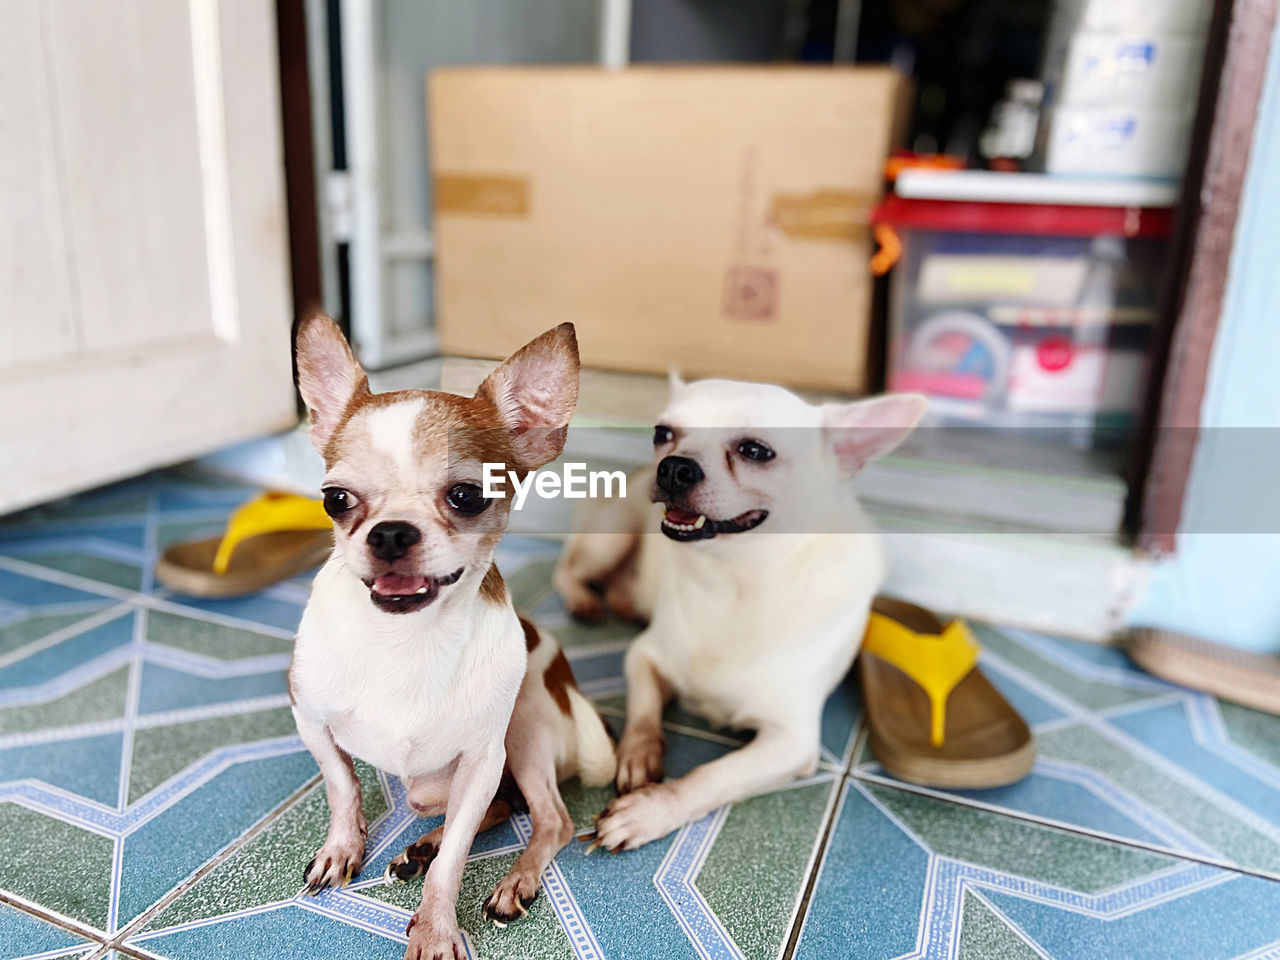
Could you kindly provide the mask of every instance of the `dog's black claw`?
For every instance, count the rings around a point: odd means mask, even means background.
[[[540,889],[527,899],[522,897],[518,897],[519,909],[510,913],[505,913],[496,909],[494,902],[497,893],[492,894],[484,906],[483,911],[487,919],[504,925],[515,921],[527,915],[528,909],[539,897]]]
[[[313,859],[304,867],[303,873],[304,877],[304,881],[307,879],[310,873],[316,862],[315,858],[311,858]]]

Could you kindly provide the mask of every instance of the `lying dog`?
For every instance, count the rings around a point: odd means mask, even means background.
[[[606,604],[619,614],[649,621],[626,655],[627,721],[618,749],[617,797],[599,816],[596,844],[615,851],[647,844],[720,806],[814,771],[818,759],[820,719],[825,700],[846,674],[859,648],[870,604],[886,572],[881,542],[856,500],[850,478],[864,465],[899,444],[924,413],[925,399],[912,393],[815,408],[780,387],[718,380],[684,384],[673,377],[672,395],[653,436],[657,463],[633,488],[650,488],[652,501],[666,505],[660,536],[641,534],[650,509],[618,504],[597,506],[595,530],[573,535],[556,570],[555,584],[573,614],[593,619]],[[660,783],[664,751],[661,712],[672,695],[717,725],[755,730],[748,744],[671,782]]]
[[[325,459],[324,499],[335,528],[334,554],[317,576],[298,633],[289,682],[299,733],[322,770],[331,816],[327,839],[304,873],[311,891],[345,884],[361,868],[367,831],[352,755],[403,779],[413,809],[423,816],[446,815],[444,826],[423,837],[393,861],[389,874],[403,880],[426,872],[421,905],[409,923],[407,958],[464,958],[455,905],[466,857],[476,833],[508,818],[510,803],[494,797],[506,772],[528,805],[533,827],[530,843],[485,904],[486,915],[501,922],[521,916],[537,892],[541,872],[574,833],[556,783],[577,772],[588,783],[607,783],[615,776],[613,745],[600,717],[575,687],[569,665],[551,637],[518,618],[492,555],[507,525],[510,500],[482,497],[481,463],[505,463],[524,473],[556,458],[577,399],[578,357],[573,327],[567,323],[537,338],[492,372],[472,398],[419,390],[373,395],[341,332],[328,317],[305,320],[297,335],[298,385],[311,416],[311,439]]]

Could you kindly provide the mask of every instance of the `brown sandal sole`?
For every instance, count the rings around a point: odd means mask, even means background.
[[[1280,715],[1280,656],[1250,652],[1185,635],[1158,629],[1140,628],[1132,631],[1127,648],[1130,656],[1139,666],[1161,679],[1259,710]]]
[[[227,598],[256,592],[320,565],[328,559],[333,547],[332,531],[316,530],[293,530],[268,533],[248,538],[237,546],[226,574],[214,574],[212,565],[221,537],[176,544],[166,549],[156,564],[155,574],[158,581],[178,593],[207,598]]]

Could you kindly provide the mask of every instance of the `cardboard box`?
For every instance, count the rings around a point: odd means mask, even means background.
[[[800,387],[858,392],[866,387],[872,244],[866,220],[881,191],[883,162],[893,139],[902,83],[896,73],[882,68],[647,67],[612,72],[593,68],[464,68],[433,71],[427,83],[435,212],[437,320],[443,350],[451,354],[498,357],[560,321],[576,323],[584,364],[633,371],[770,380]]]

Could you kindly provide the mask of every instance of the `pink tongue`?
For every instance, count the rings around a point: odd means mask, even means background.
[[[676,523],[685,524],[690,524],[694,522],[698,519],[699,514],[690,511],[672,507],[668,507],[665,514],[666,518]]]
[[[376,578],[372,588],[376,593],[386,596],[402,596],[414,594],[420,589],[428,586],[428,580],[424,577],[390,574],[385,574]]]

